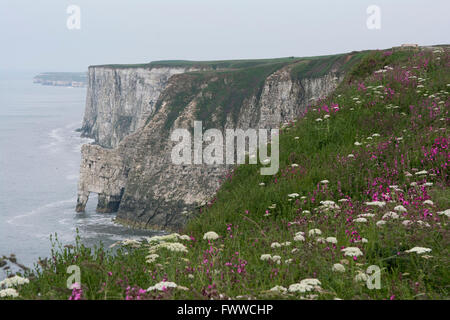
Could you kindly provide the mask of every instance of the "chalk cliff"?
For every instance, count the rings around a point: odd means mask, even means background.
[[[322,97],[334,90],[344,76],[344,66],[351,60],[351,55],[341,55],[321,61],[289,58],[266,62],[231,65],[214,65],[168,66],[156,68],[117,68],[101,66],[89,68],[89,81],[86,108],[82,131],[84,135],[95,139],[97,145],[83,145],[76,211],[83,211],[90,193],[97,193],[100,198],[96,209],[100,212],[117,212],[117,221],[137,227],[146,227],[158,229],[177,229],[184,225],[193,209],[212,197],[230,166],[226,165],[174,165],[171,160],[171,152],[175,142],[170,142],[170,133],[177,128],[192,128],[194,119],[202,121],[204,129],[215,128],[222,130],[229,128],[278,128],[281,123],[294,119],[305,109],[310,100]]]
[[[104,147],[111,148],[116,147],[123,138],[142,126],[153,111],[159,96],[167,84],[169,78],[173,75],[196,70],[196,68],[176,67],[137,67],[91,66],[88,71],[88,86],[85,112],[81,132],[83,136],[95,139],[96,143]]]

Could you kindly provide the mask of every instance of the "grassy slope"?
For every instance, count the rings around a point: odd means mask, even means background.
[[[448,149],[448,118],[450,74],[449,69],[449,52],[436,53],[428,52],[389,53],[377,52],[362,58],[340,87],[328,98],[313,105],[303,117],[280,133],[280,172],[275,176],[259,176],[259,166],[243,165],[231,173],[214,199],[183,231],[192,237],[192,241],[178,240],[186,245],[188,253],[176,253],[163,249],[156,250],[159,256],[154,262],[145,262],[149,249],[145,243],[120,247],[114,257],[101,248],[92,250],[78,244],[73,248],[55,247],[53,257],[31,282],[20,289],[21,298],[68,298],[72,290],[65,289],[67,265],[78,264],[82,271],[82,297],[87,299],[160,298],[207,298],[214,297],[301,298],[305,293],[274,294],[266,291],[277,285],[286,287],[305,278],[318,278],[322,285],[311,293],[320,299],[448,299],[449,275],[449,245],[448,218],[437,213],[449,208]],[[370,264],[381,267],[381,290],[371,290],[353,278],[360,271],[365,271]],[[172,289],[157,293],[138,293],[140,288],[146,288],[162,280],[172,281],[191,290]],[[318,236],[311,236],[307,233],[314,228],[320,229],[323,238],[337,237],[338,245],[317,242]],[[356,259],[342,255],[341,248],[358,246],[364,254]],[[408,210],[397,219],[381,218],[399,204]],[[339,204],[340,210],[322,210],[319,205],[322,200],[332,200]],[[404,252],[416,246],[431,248],[427,256]],[[260,260],[262,254],[280,255],[281,264]],[[210,242],[202,239],[204,232],[216,231],[221,238]],[[346,267],[345,273],[332,272],[332,264],[340,262]],[[368,206],[364,201],[386,201],[384,208]],[[305,241],[293,241],[297,231],[306,232]],[[373,72],[388,64],[395,69],[377,74]],[[271,248],[272,242],[292,242],[289,246]],[[359,215],[368,213],[367,222],[355,222]],[[297,198],[288,198],[290,193],[299,193]],[[376,221],[386,220],[385,225],[377,226]],[[422,170],[428,171],[426,175],[415,175]],[[431,205],[422,202],[430,199],[435,202]],[[348,202],[337,202],[345,198]]]

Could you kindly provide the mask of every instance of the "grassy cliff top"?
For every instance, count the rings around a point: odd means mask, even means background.
[[[263,59],[247,59],[225,60],[200,61],[180,60],[168,60],[154,61],[149,63],[135,64],[116,64],[96,65],[90,67],[103,67],[116,69],[137,68],[146,68],[169,67],[183,67],[205,69],[215,70],[228,69],[238,69],[258,66],[263,65],[285,63],[294,63],[302,61],[326,60],[335,57],[340,57],[346,54],[334,54],[330,55],[307,57],[292,57],[275,58]]]

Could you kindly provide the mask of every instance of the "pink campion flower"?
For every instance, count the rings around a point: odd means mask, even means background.
[[[330,111],[327,105],[323,105],[322,108],[322,110],[326,112],[327,113],[331,112]]]
[[[140,295],[143,295],[147,293],[148,292],[144,289],[140,288],[138,291],[139,296]]]
[[[81,284],[77,283],[74,283],[72,286],[72,293],[70,297],[69,296],[69,300],[82,300],[83,291],[81,287]]]

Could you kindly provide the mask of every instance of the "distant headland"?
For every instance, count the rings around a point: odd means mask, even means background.
[[[57,86],[72,87],[86,87],[87,83],[87,72],[44,72],[46,73],[41,73],[34,77],[33,80],[34,83],[40,83],[43,85]]]

